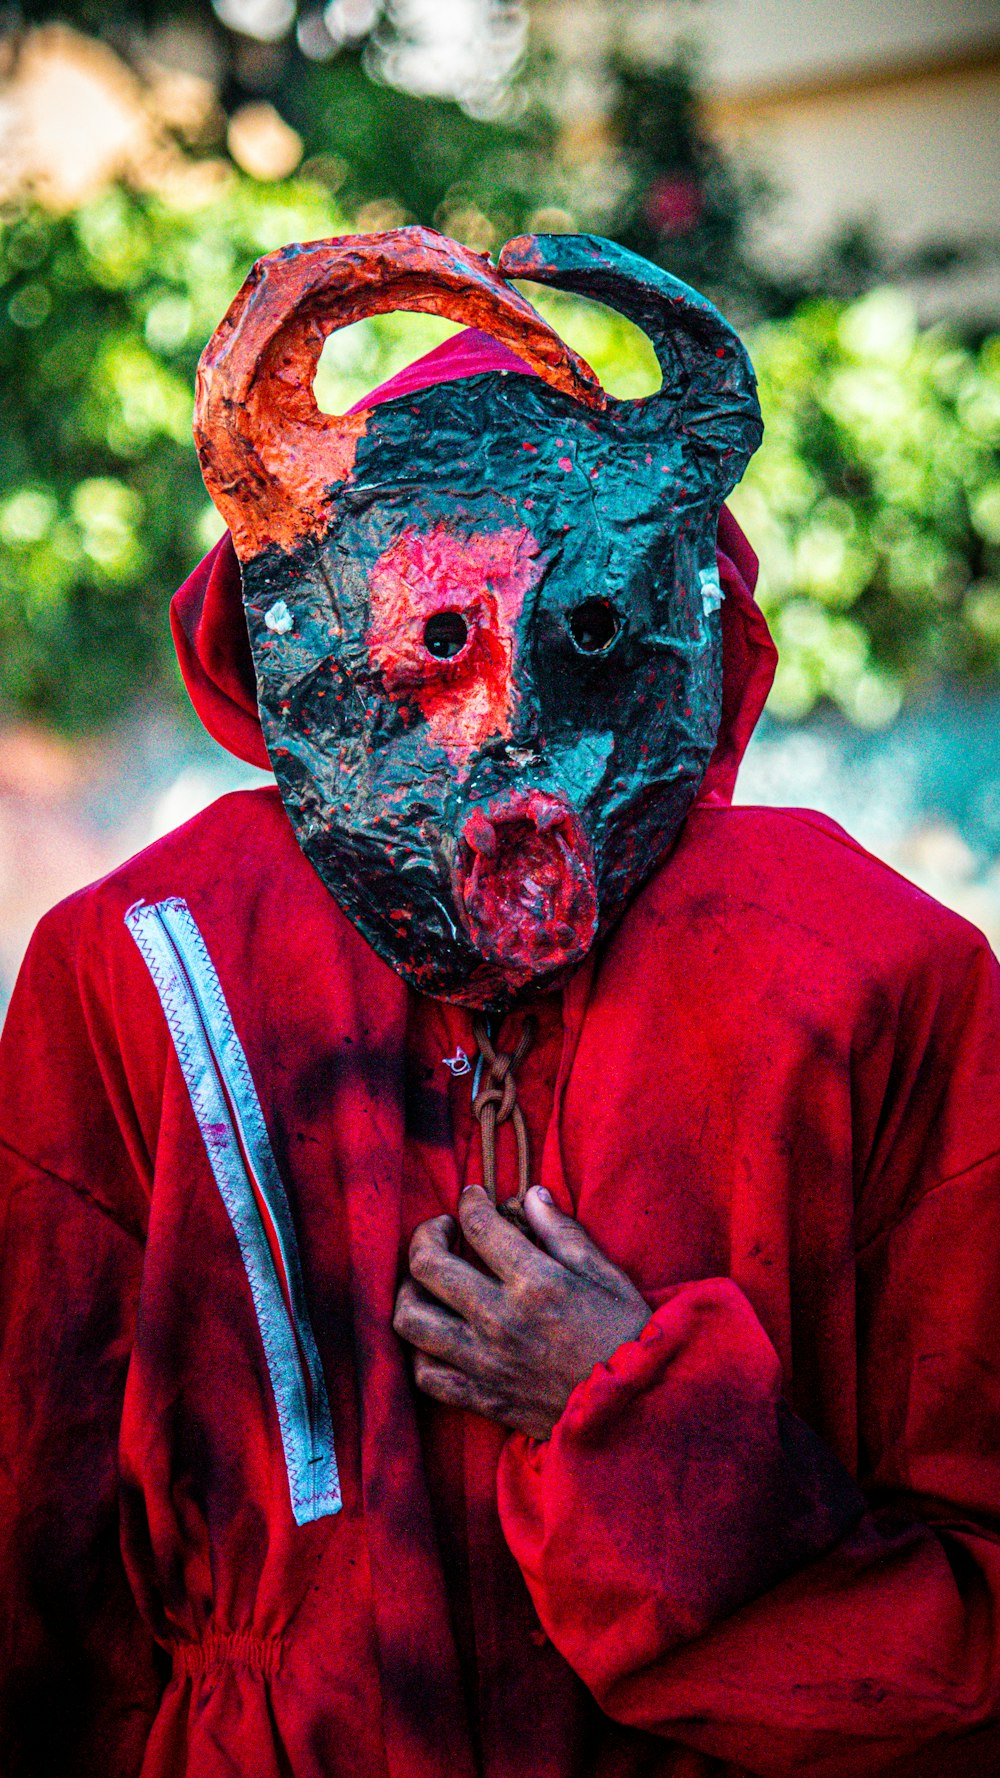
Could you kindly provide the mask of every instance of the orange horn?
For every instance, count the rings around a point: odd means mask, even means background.
[[[333,485],[348,478],[371,409],[344,416],[321,414],[311,387],[326,336],[365,316],[398,310],[430,312],[479,328],[509,347],[550,385],[594,408],[606,400],[592,372],[487,260],[428,228],[408,227],[378,234],[339,237],[277,250],[257,262],[204,351],[197,374],[194,433],[206,487],[229,528],[241,560],[249,560],[269,545],[289,549],[321,523]]]

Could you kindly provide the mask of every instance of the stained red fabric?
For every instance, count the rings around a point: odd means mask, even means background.
[[[225,533],[174,595],[170,608],[170,624],[182,676],[191,701],[209,734],[236,757],[258,768],[271,769],[259,722],[253,662],[243,611],[239,565],[229,532]]]
[[[0,1772],[132,1778],[368,1778],[994,1778],[1000,1767],[1000,1463],[996,1309],[1000,1268],[1000,980],[984,939],[810,812],[731,807],[726,795],[774,658],[749,596],[727,572],[726,721],[709,784],[667,862],[562,993],[538,999],[539,1033],[519,1078],[538,1176],[642,1290],[655,1312],[645,1331],[579,1384],[548,1442],[536,1443],[417,1396],[390,1314],[411,1231],[480,1174],[469,1082],[444,1064],[474,1050],[469,1014],[410,992],[349,925],[300,853],[275,789],[232,794],[45,918],[30,947],[0,1045],[3,1265],[0,1323],[0,1592],[7,1614],[0,1657]],[[304,1293],[329,1392],[343,1511],[297,1526],[253,1297],[150,974],[123,921],[132,904],[184,896],[214,963],[261,1100],[301,1249]],[[253,714],[217,621],[227,593],[209,565],[187,630],[212,718],[248,743]],[[507,1126],[499,1144],[503,1190],[515,1180]],[[735,571],[741,546],[726,526],[719,543]],[[497,1037],[508,1048],[521,1028],[515,1011]]]

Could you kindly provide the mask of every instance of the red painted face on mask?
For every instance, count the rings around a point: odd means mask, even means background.
[[[442,749],[459,774],[476,750],[492,737],[509,738],[517,696],[515,677],[516,630],[526,595],[541,577],[540,548],[528,530],[509,528],[482,535],[459,535],[441,524],[426,532],[411,527],[378,558],[369,580],[371,620],[367,639],[373,663],[380,669],[386,691],[398,703],[416,705],[427,724],[427,742]]]
[[[445,753],[459,784],[485,742],[510,740],[519,698],[517,678],[518,627],[527,594],[541,579],[540,547],[528,530],[509,527],[487,534],[460,535],[440,523],[428,532],[410,528],[377,559],[369,580],[371,621],[366,641],[387,693],[398,704],[417,707],[426,724],[426,742]],[[586,955],[597,928],[597,895],[592,851],[578,816],[564,797],[532,791],[493,799],[486,811],[477,808],[462,830],[453,876],[455,905],[477,949],[526,979]]]

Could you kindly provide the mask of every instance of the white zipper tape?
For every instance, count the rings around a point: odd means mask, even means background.
[[[147,965],[158,994],[214,1176],[243,1258],[275,1400],[294,1516],[299,1525],[339,1511],[342,1504],[326,1383],[307,1310],[297,1241],[285,1190],[275,1161],[256,1089],[213,963],[185,900],[175,897],[153,904],[135,903],[124,919]],[[266,1207],[285,1277],[287,1304],[257,1199]]]

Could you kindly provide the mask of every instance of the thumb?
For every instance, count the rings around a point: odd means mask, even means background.
[[[524,1202],[525,1215],[534,1235],[549,1255],[568,1270],[608,1287],[620,1285],[623,1275],[602,1252],[575,1218],[560,1211],[545,1188],[533,1186],[526,1195]]]

